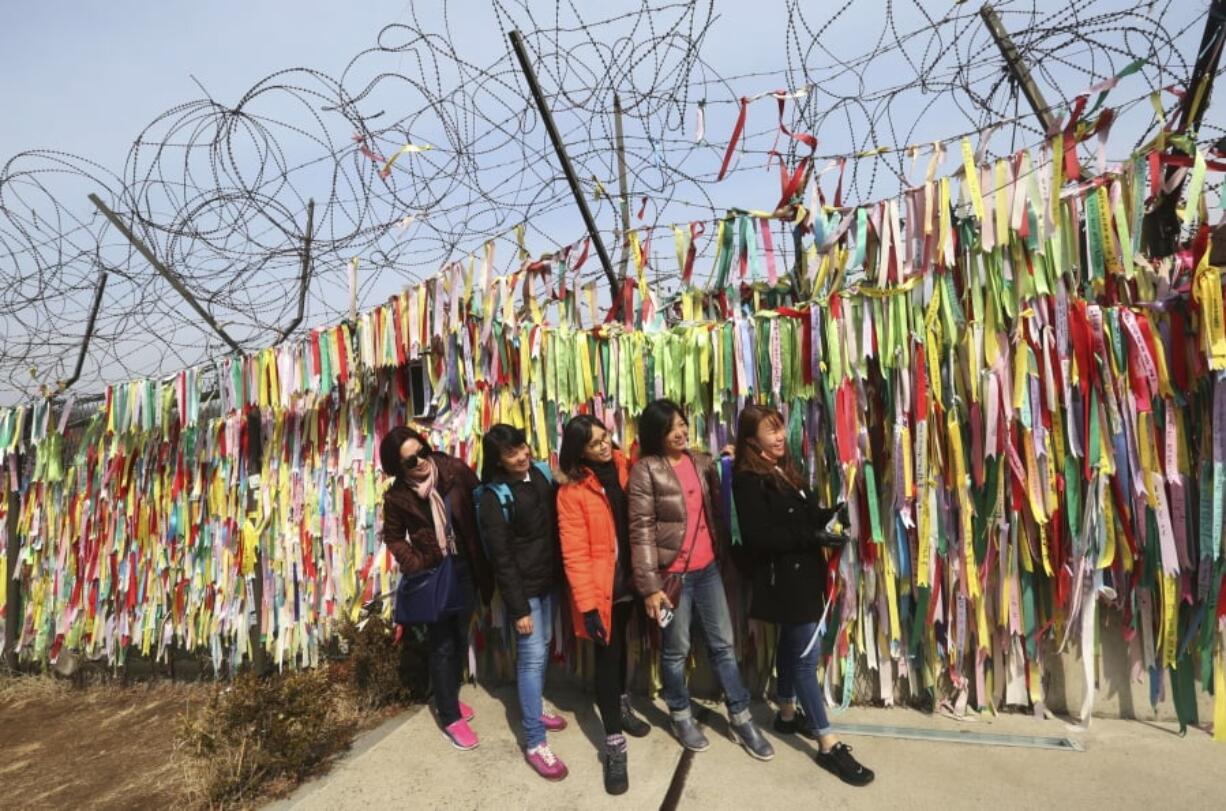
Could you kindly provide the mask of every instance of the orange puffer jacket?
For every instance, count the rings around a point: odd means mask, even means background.
[[[613,514],[603,488],[595,475],[588,471],[581,479],[571,480],[559,474],[560,487],[557,497],[557,513],[564,569],[570,587],[572,615],[576,636],[589,638],[583,619],[584,612],[598,610],[605,629],[610,629],[617,550],[617,537]],[[622,487],[626,488],[629,475],[629,463],[621,452],[614,451],[614,460]]]

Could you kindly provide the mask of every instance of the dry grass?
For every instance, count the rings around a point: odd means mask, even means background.
[[[245,802],[269,790],[276,792],[297,784],[349,747],[363,717],[348,690],[338,689],[325,671],[317,669],[261,679],[253,675],[242,675],[230,685],[218,689],[206,705],[184,717],[177,736],[178,745],[191,761],[190,792],[194,801],[210,806]]]
[[[215,691],[208,703],[184,717],[177,733],[177,745],[187,764],[188,793],[194,804],[210,807],[248,805],[263,796],[283,796],[307,778],[325,770],[330,762],[349,748],[357,732],[385,716],[387,708],[403,706],[424,698],[424,651],[420,643],[409,637],[401,646],[393,646],[390,626],[376,615],[360,626],[350,625],[341,630],[344,658],[324,668],[261,678],[247,673]]]
[[[392,626],[376,615],[360,625],[349,623],[340,628],[340,637],[347,653],[343,661],[337,663],[335,679],[348,685],[354,694],[354,698],[363,710],[377,710],[385,707],[423,702],[426,698],[428,682],[425,645],[409,630],[399,645],[392,645]]]
[[[0,705],[10,708],[20,708],[32,703],[49,702],[62,699],[73,690],[68,682],[43,676],[19,675],[8,678],[0,679]]]

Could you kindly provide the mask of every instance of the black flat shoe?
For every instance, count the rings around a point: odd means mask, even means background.
[[[847,784],[858,787],[867,785],[873,781],[875,774],[857,761],[851,753],[851,747],[839,742],[828,752],[819,752],[816,756],[816,761],[819,766],[835,775]]]

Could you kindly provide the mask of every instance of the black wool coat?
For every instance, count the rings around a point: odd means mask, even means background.
[[[818,506],[814,495],[806,489],[796,489],[777,476],[742,470],[733,475],[733,490],[741,538],[752,564],[752,593],[749,614],[752,618],[777,623],[803,623],[819,621],[823,612],[827,565],[825,558],[815,536],[833,516],[834,510]]]

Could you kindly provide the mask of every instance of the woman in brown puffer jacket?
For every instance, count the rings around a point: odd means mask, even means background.
[[[735,656],[732,624],[716,553],[728,542],[723,523],[714,503],[719,484],[709,455],[689,452],[688,424],[678,405],[668,400],[651,402],[639,419],[640,460],[633,466],[628,483],[631,554],[635,587],[644,600],[648,615],[661,623],[663,695],[671,713],[672,730],[682,745],[692,751],[704,751],[710,744],[692,718],[689,693],[685,681],[685,664],[691,649],[691,622],[697,617],[706,638],[709,660],[725,693],[732,737],[757,759],[770,760],[775,753],[751,718],[748,708],[750,697],[741,678]],[[666,579],[680,580],[681,588],[674,602],[666,592]]]

